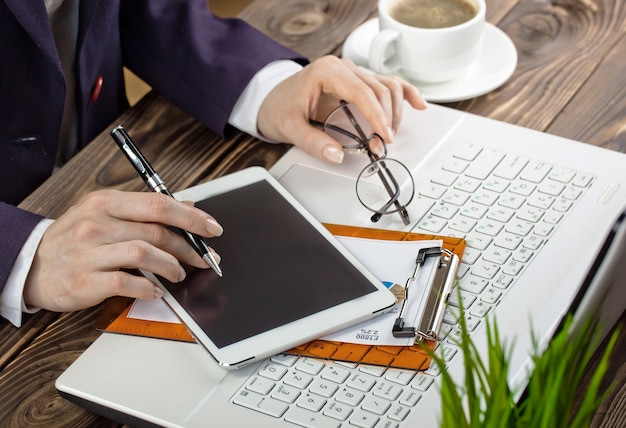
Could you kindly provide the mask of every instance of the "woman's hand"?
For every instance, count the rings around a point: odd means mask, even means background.
[[[54,311],[72,311],[96,305],[108,297],[118,295],[146,299],[160,298],[163,293],[154,283],[142,276],[136,276],[119,270],[140,268],[161,276],[172,282],[181,282],[186,276],[180,262],[199,267],[209,267],[182,237],[163,225],[181,228],[204,237],[219,236],[223,230],[214,218],[192,205],[158,193],[138,193],[104,190],[89,194],[79,203],[71,208],[47,229],[38,248],[25,285],[24,294],[25,304]]]
[[[392,142],[402,116],[404,99],[415,109],[425,109],[426,105],[417,88],[395,76],[386,76],[373,74],[354,65],[351,61],[333,56],[325,56],[313,62],[294,75],[279,84],[266,98],[260,108],[258,119],[258,129],[261,134],[271,140],[292,143],[311,155],[339,164],[343,158],[343,150],[340,144],[320,130],[309,125],[309,119],[323,120],[331,109],[339,105],[339,100],[344,100],[355,104],[372,126],[373,131],[381,135],[386,142]]]

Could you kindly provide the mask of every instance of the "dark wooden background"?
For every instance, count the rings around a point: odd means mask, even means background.
[[[626,153],[626,1],[618,0],[488,0],[487,20],[505,31],[515,43],[519,57],[518,67],[510,80],[499,89],[480,97],[448,106]],[[0,324],[0,426],[120,426],[114,422],[95,415],[60,398],[54,387],[54,381],[99,335],[93,326],[99,308],[62,314],[42,312],[26,317],[23,328],[16,329],[4,320]],[[286,145],[264,144],[243,133],[226,142],[156,94],[152,92],[119,119],[131,132],[149,158],[175,191],[250,165],[270,166],[288,149]],[[339,54],[344,38],[360,24],[376,15],[376,0],[256,0],[240,16],[273,38],[313,59],[329,53]],[[143,191],[145,186],[111,143],[107,129],[89,146],[22,203],[21,207],[56,218],[89,191],[106,188]],[[613,381],[614,388],[595,416],[592,427],[626,426],[626,335],[620,335],[605,386]]]

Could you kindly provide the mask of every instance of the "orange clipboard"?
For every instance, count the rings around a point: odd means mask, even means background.
[[[286,353],[297,355],[350,362],[417,370],[426,370],[430,365],[431,359],[421,345],[405,346],[378,346],[319,340],[315,340],[287,351]],[[196,342],[183,323],[170,323],[129,318],[128,314],[134,299],[117,297],[108,300],[103,306],[96,322],[96,328],[101,331],[189,342]],[[404,241],[423,240],[442,240],[444,249],[451,251],[461,259],[466,244],[464,239],[416,233],[330,224],[323,224],[333,235],[374,239]],[[425,340],[423,343],[432,350],[435,345],[435,340]]]

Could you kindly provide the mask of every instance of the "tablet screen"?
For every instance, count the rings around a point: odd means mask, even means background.
[[[206,241],[219,253],[222,259],[220,263],[224,275],[221,279],[210,269],[203,270],[185,266],[188,275],[182,283],[173,284],[160,277],[161,282],[217,347],[221,348],[367,294],[375,292],[377,288],[369,281],[279,193],[265,179],[198,202],[196,206],[213,215],[224,228],[224,235]]]

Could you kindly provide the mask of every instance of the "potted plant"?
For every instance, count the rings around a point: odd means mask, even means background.
[[[593,375],[583,399],[577,403],[576,392],[589,367],[589,362],[600,339],[597,324],[590,320],[577,331],[572,330],[572,317],[568,315],[562,327],[542,352],[534,339],[533,366],[527,388],[520,401],[515,400],[518,395],[509,385],[507,379],[512,346],[501,339],[497,326],[491,320],[487,321],[487,339],[488,347],[486,361],[470,339],[462,309],[459,322],[461,334],[457,344],[460,348],[465,367],[464,380],[458,383],[452,378],[442,357],[435,352],[428,350],[441,372],[442,381],[440,386],[442,403],[441,427],[488,427],[527,428],[588,427],[593,416],[606,394],[599,395],[600,384],[608,368],[610,354],[618,338],[618,331],[614,332]]]

